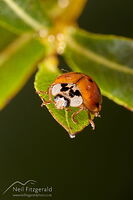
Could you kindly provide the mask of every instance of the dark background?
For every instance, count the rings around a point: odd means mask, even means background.
[[[75,139],[70,139],[65,130],[56,122],[45,108],[40,107],[41,102],[39,98],[35,93],[33,86],[34,76],[24,88],[0,114],[0,194],[11,184],[17,180],[24,182],[30,179],[36,180],[42,187],[48,185],[53,187],[53,195],[52,200],[91,200],[107,200],[128,200],[133,199],[133,180],[132,167],[133,141],[133,113],[116,104],[104,97],[103,100],[102,118],[95,120],[97,129],[93,132],[89,126],[81,133],[77,135]],[[133,37],[133,0],[90,0],[85,8],[83,13],[79,20],[80,27],[92,32],[98,33],[122,35],[128,37]],[[4,199],[9,199],[5,195]]]

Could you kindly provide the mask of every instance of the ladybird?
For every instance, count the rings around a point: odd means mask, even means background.
[[[52,83],[48,89],[47,93],[49,97],[48,101],[43,100],[42,106],[50,103],[54,103],[56,108],[59,109],[68,109],[69,111],[69,107],[75,107],[79,108],[79,110],[73,113],[71,117],[73,122],[77,123],[76,117],[81,111],[86,110],[88,111],[88,115],[89,121],[93,129],[95,128],[94,122],[91,119],[90,114],[95,114],[93,115],[97,117],[100,116],[99,113],[101,109],[102,99],[101,93],[99,88],[93,79],[89,76],[82,73],[76,72],[69,72],[61,75],[57,77],[53,83]],[[43,93],[41,92],[37,92],[41,94]]]

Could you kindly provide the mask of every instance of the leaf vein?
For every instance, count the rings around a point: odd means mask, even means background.
[[[15,40],[10,44],[9,45],[7,48],[0,53],[0,65],[1,67],[4,63],[5,62],[9,59],[11,55],[12,55],[20,48],[31,39],[32,39],[32,35],[30,34],[24,34]]]
[[[97,54],[90,50],[85,48],[86,47],[81,46],[71,38],[69,37],[67,37],[67,42],[71,49],[72,48],[76,50],[76,51],[80,52],[80,54],[87,56],[87,57],[93,61],[94,61],[103,65],[106,67],[110,68],[115,70],[125,72],[123,73],[133,74],[133,69],[129,68],[127,68],[127,66],[116,63],[107,59],[102,56]]]
[[[16,4],[13,0],[2,0],[5,1],[6,4],[14,11],[16,15],[20,18],[27,24],[37,31],[43,28],[44,28],[43,25],[30,16],[23,10],[22,11],[22,7],[21,9],[20,6]]]

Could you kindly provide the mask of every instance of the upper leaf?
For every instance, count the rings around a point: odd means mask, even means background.
[[[33,73],[36,66],[36,63],[44,54],[45,47],[37,40],[33,39],[32,35],[28,34],[24,34],[16,39],[2,51],[1,50],[0,57],[0,109],[2,109],[8,102],[22,87],[28,79],[32,73]]]
[[[16,35],[5,29],[1,27],[0,28],[0,51],[4,48],[11,42],[16,38]]]
[[[27,31],[31,31],[33,29],[37,31],[50,26],[51,23],[49,19],[45,13],[43,11],[40,5],[39,1],[35,0],[0,0],[0,24],[6,28],[14,32],[19,33]]]
[[[111,99],[117,103],[126,107],[131,110],[133,110],[133,40],[122,37],[102,35],[88,33],[79,29],[70,28],[67,33],[67,37],[66,41],[67,43],[67,47],[65,51],[65,56],[66,60],[74,71],[79,71],[87,74],[93,77],[94,79],[100,87],[103,95],[104,95]]]
[[[65,24],[69,24],[75,22],[80,15],[87,1],[87,0],[55,0],[44,0],[46,1],[39,0],[42,6],[45,11],[49,16],[51,18],[57,21],[58,23],[61,22]]]
[[[77,117],[78,123],[74,124],[71,118],[72,113],[78,109],[76,108],[72,108],[71,107],[72,111],[68,111],[64,109],[62,110],[57,109],[54,104],[55,103],[51,103],[47,105],[46,105],[49,111],[52,115],[57,121],[60,124],[67,130],[70,135],[71,136],[75,135],[75,133],[79,132],[89,124],[88,115],[86,111],[82,111]],[[60,74],[60,73],[57,68],[57,63],[55,59],[53,57],[46,60],[42,63],[40,64],[39,69],[39,70],[36,75],[35,84],[35,88],[38,93],[40,97],[46,100],[49,100],[48,95],[43,93],[47,91],[50,86],[54,81]]]

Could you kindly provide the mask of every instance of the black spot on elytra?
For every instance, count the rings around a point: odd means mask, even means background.
[[[58,97],[62,98],[63,96],[59,94],[55,96],[54,99],[58,98]]]
[[[94,81],[90,78],[89,81],[92,82]]]
[[[99,103],[97,103],[95,104],[98,109],[99,107]]]
[[[61,86],[62,87],[61,90],[62,92],[65,91],[69,90],[69,87],[66,86],[69,84],[65,83],[62,83]]]
[[[69,84],[66,83],[63,83],[62,82],[61,87],[65,87]]]
[[[63,91],[67,91],[72,88],[74,87],[72,85],[70,88],[66,86],[69,84],[65,83],[62,83],[61,86],[62,88],[61,89],[62,93]]]
[[[78,91],[80,90],[76,90],[75,93],[76,96],[81,96],[80,92]]]
[[[74,91],[71,89],[70,88],[69,96],[72,97],[77,96],[81,96],[80,92],[79,91],[79,90]]]
[[[62,87],[60,91],[63,91],[61,92],[69,90],[69,87]]]

